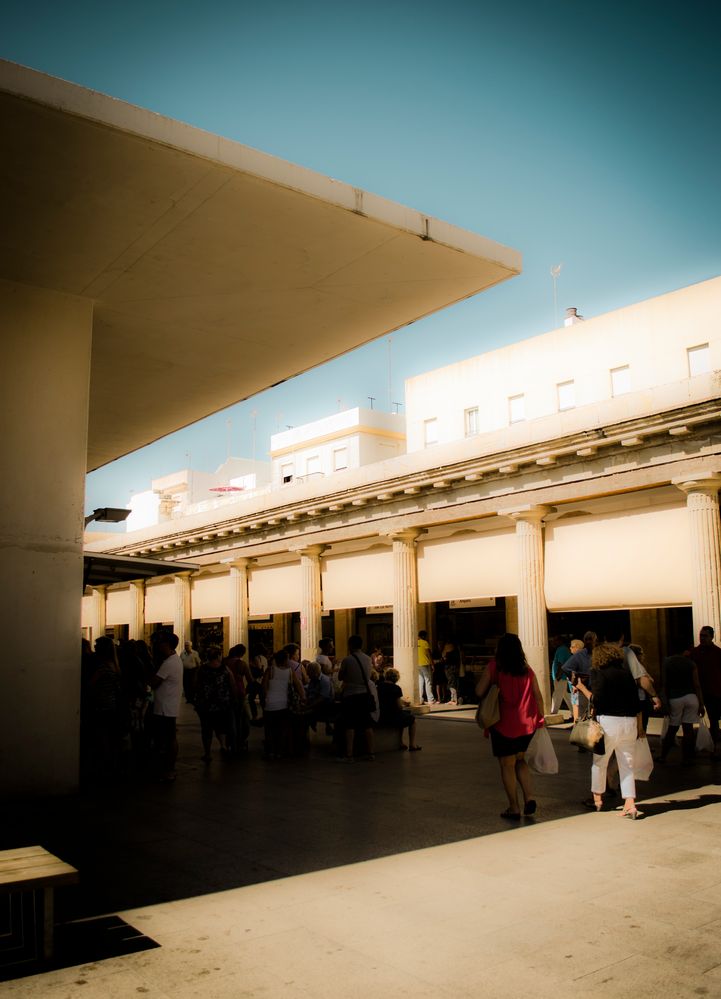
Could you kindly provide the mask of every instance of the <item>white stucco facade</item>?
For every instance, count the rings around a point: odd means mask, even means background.
[[[355,407],[276,434],[271,437],[272,482],[274,487],[320,478],[392,458],[405,452],[405,420],[402,415]]]
[[[670,396],[678,397],[671,387],[683,384],[688,399],[714,394],[719,386],[713,372],[721,371],[721,279],[715,279],[593,318],[408,379],[404,388],[408,452],[412,452],[461,439],[510,429],[522,438],[526,426],[541,418],[554,418],[558,433],[593,427],[612,407],[619,419],[643,415],[658,406],[658,391],[668,385]]]

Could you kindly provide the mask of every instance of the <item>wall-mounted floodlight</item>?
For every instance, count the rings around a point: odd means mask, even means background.
[[[99,508],[93,511],[93,513],[85,517],[84,523],[86,528],[92,521],[103,523],[120,523],[126,520],[131,511],[125,508],[117,508],[108,507],[104,508]]]

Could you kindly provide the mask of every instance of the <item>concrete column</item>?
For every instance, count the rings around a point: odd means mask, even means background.
[[[174,574],[174,603],[173,626],[174,632],[179,638],[178,652],[183,650],[185,641],[191,641],[191,571]]]
[[[93,644],[96,639],[105,635],[106,623],[106,586],[93,587],[92,599],[91,644]]]
[[[239,643],[248,647],[249,642],[248,635],[249,600],[248,595],[248,568],[253,560],[246,558],[233,559],[230,565],[230,576],[231,598],[229,624],[229,644],[231,648]]]
[[[92,304],[86,300],[0,280],[0,323],[2,350],[0,369],[0,460],[4,483],[0,495],[0,604],[3,622],[4,661],[14,667],[4,670],[0,715],[1,746],[13,756],[0,759],[0,796],[73,793],[78,784],[81,607],[83,580],[82,554],[92,322]]]
[[[132,640],[143,640],[145,635],[145,582],[141,580],[130,582],[130,611],[129,632],[128,637]]]
[[[318,651],[318,643],[322,635],[322,609],[320,556],[327,546],[321,545],[313,545],[301,550],[301,610],[300,614],[301,636],[301,659],[314,660]]]
[[[672,480],[686,495],[690,536],[690,549],[692,564],[692,602],[694,642],[698,641],[699,630],[705,625],[713,626],[717,639],[721,632],[721,534],[719,520],[719,490],[721,486],[721,475],[717,472],[703,472],[695,476]]]
[[[337,658],[343,658],[347,654],[348,644],[348,640],[354,630],[355,616],[354,611],[349,609],[334,610],[334,642]]]
[[[418,703],[418,668],[417,657],[418,625],[418,597],[416,547],[416,540],[423,531],[416,529],[408,529],[390,535],[393,545],[393,650],[394,666],[400,675],[399,683],[405,696],[411,699],[412,703]]]
[[[548,656],[548,634],[544,587],[543,519],[552,509],[545,506],[530,506],[506,512],[516,523],[519,592],[518,597],[518,633],[529,664],[536,674],[543,697],[546,712],[550,711],[551,695]]]

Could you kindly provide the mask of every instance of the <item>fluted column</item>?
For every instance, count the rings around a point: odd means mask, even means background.
[[[703,472],[696,476],[673,480],[675,485],[686,494],[690,541],[690,550],[692,569],[692,605],[694,638],[697,642],[700,629],[707,624],[714,628],[717,643],[721,632],[721,536],[719,518],[719,490],[721,486],[721,475],[717,472]]]
[[[301,637],[301,658],[313,660],[317,654],[319,641],[322,636],[322,608],[320,556],[327,546],[321,545],[313,545],[300,550],[301,562],[301,611],[300,615]]]
[[[416,529],[407,529],[390,535],[393,546],[393,654],[394,666],[400,675],[399,683],[405,696],[411,699],[413,703],[418,703],[418,664],[417,660],[418,624],[418,595],[416,549],[416,540],[423,531]]]
[[[129,638],[132,640],[144,640],[145,613],[145,583],[142,579],[130,582],[130,607]]]
[[[178,651],[182,652],[185,641],[191,641],[191,571],[174,573],[174,602],[173,629],[179,640]]]
[[[548,653],[548,632],[544,588],[544,560],[543,519],[552,509],[545,506],[531,506],[506,512],[516,523],[516,536],[518,575],[518,633],[529,664],[536,674],[543,697],[546,712],[550,711],[551,698]]]
[[[229,642],[230,648],[238,644],[242,644],[248,647],[248,625],[249,609],[248,586],[248,568],[253,560],[248,558],[236,558],[230,564],[230,589]]]
[[[106,586],[101,586],[93,587],[92,600],[91,641],[93,644],[96,639],[105,635],[106,623]]]

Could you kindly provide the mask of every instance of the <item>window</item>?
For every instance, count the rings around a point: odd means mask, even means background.
[[[306,462],[306,475],[315,475],[321,473],[321,463],[319,455],[312,455],[307,457]]]
[[[558,410],[563,411],[571,409],[575,407],[576,403],[575,382],[571,380],[557,384],[557,390]]]
[[[687,356],[689,376],[693,377],[710,371],[710,357],[709,344],[706,343],[687,349]]]
[[[612,396],[616,397],[631,391],[630,369],[628,365],[620,367],[610,370],[611,379]]]
[[[348,467],[348,453],[346,447],[338,448],[333,450],[333,467],[334,471],[345,469]]]
[[[479,411],[477,406],[465,409],[464,414],[464,432],[466,437],[469,437],[478,434],[479,430]]]
[[[433,418],[424,421],[423,427],[424,429],[424,447],[438,443],[438,422],[437,418]]]
[[[516,423],[525,420],[525,395],[521,394],[515,396],[509,397],[508,401],[509,407],[509,417],[510,423]]]
[[[293,464],[291,463],[281,465],[281,480],[283,484],[287,484],[291,482],[293,478]]]

